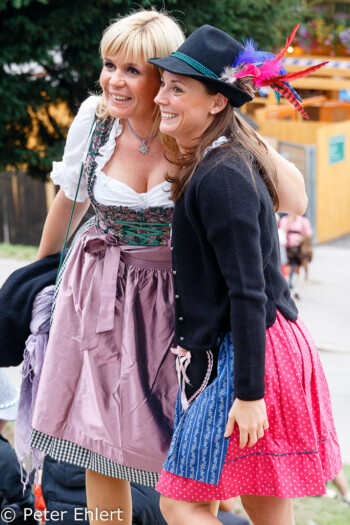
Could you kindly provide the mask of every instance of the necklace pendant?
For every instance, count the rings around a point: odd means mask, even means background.
[[[144,155],[148,153],[149,149],[149,148],[144,140],[143,142],[142,140],[142,143],[139,149],[140,152]]]

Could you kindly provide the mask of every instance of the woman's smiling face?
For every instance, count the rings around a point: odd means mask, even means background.
[[[161,115],[161,120],[160,129],[162,133],[169,135],[175,138],[179,145],[188,145],[200,137],[210,124],[214,118],[214,114],[218,112],[217,106],[217,102],[221,95],[208,93],[204,84],[192,78],[171,73],[167,71],[163,71],[161,78],[161,86],[157,95],[154,100],[156,104],[160,107]]]
[[[103,60],[103,67],[100,76],[100,83],[105,95],[109,114],[117,118],[138,118],[143,117],[152,119],[154,108],[154,98],[159,89],[159,75],[157,69],[146,62],[140,61],[128,61],[122,56],[116,55],[110,57],[106,56]]]

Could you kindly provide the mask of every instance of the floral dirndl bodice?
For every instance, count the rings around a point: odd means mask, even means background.
[[[103,205],[95,200],[93,192],[93,187],[96,176],[96,158],[99,154],[99,150],[107,141],[114,122],[114,118],[108,117],[104,119],[97,119],[84,167],[84,174],[87,178],[88,184],[88,191],[89,197],[96,213],[95,222],[95,226],[100,233],[110,234],[117,238],[120,243],[124,244],[146,246],[168,246],[170,235],[173,208],[156,207],[150,207],[137,211],[124,206]]]

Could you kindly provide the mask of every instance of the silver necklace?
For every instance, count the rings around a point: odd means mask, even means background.
[[[139,151],[144,155],[148,153],[149,151],[149,145],[147,145],[147,141],[148,142],[157,136],[157,133],[145,139],[143,139],[135,132],[130,123],[128,119],[127,118],[127,122],[129,126],[131,131],[136,138],[142,142],[141,147],[140,145]]]

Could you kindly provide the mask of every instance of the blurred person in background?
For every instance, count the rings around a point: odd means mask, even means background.
[[[287,270],[288,260],[286,248],[287,244],[287,236],[285,230],[280,227],[280,217],[278,213],[275,213],[276,220],[278,229],[279,244],[280,248],[281,266],[282,273],[284,277],[287,277]]]
[[[343,469],[340,473],[335,476],[331,483],[335,486],[336,490],[331,488],[328,482],[326,488],[327,492],[323,497],[334,498],[339,498],[343,502],[350,505],[350,489],[345,474]]]
[[[34,503],[35,499],[32,490],[31,484],[29,482],[24,491],[21,481],[21,470],[14,450],[9,442],[2,434],[8,422],[16,420],[18,405],[19,393],[8,377],[3,369],[0,369],[0,525],[4,525],[11,522],[15,525],[37,525],[37,521],[34,518]],[[24,513],[27,508],[26,516]]]
[[[288,263],[288,279],[289,287],[294,290],[294,296],[296,299],[300,299],[300,295],[297,290],[300,276],[300,268],[303,267],[305,271],[305,279],[308,279],[308,264],[312,259],[312,239],[313,231],[309,219],[305,216],[299,216],[291,214],[281,217],[278,228],[286,233],[286,248]]]

